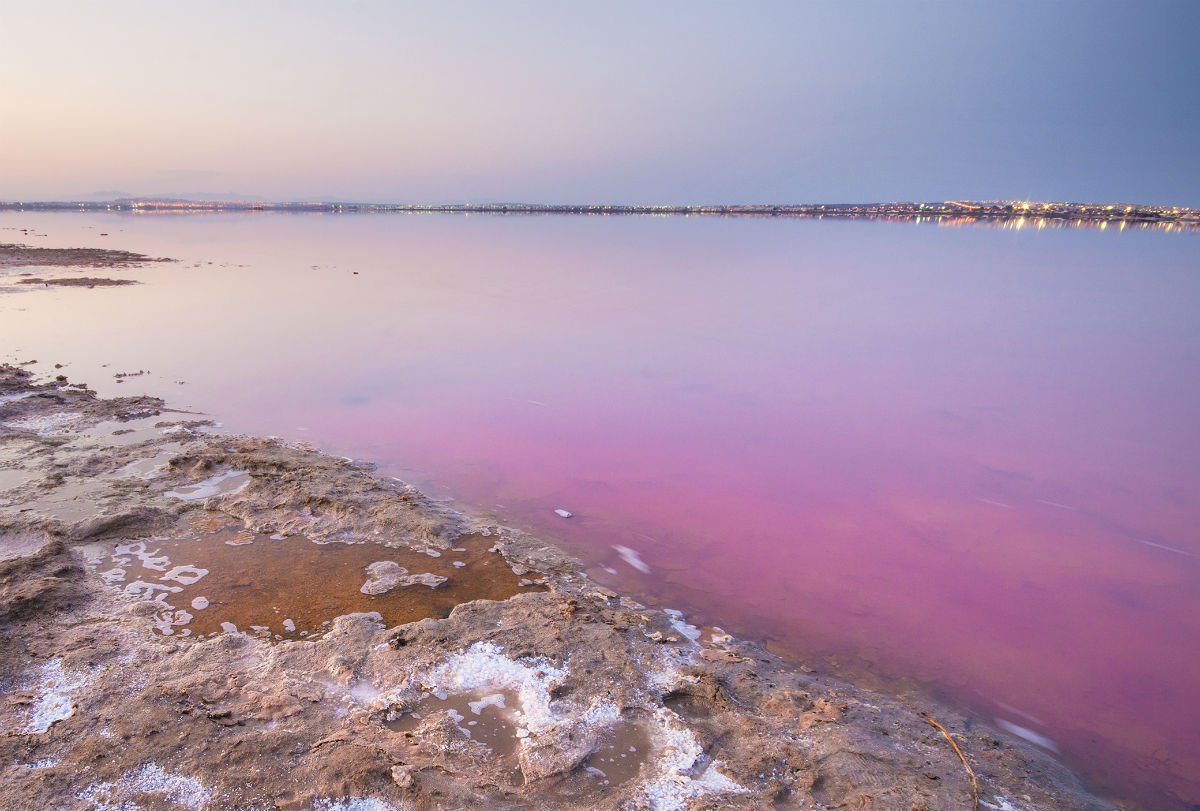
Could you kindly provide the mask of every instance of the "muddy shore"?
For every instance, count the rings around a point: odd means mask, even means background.
[[[119,270],[143,267],[148,264],[174,261],[167,258],[153,257],[129,251],[93,248],[52,248],[0,242],[0,292],[10,292],[19,286],[38,287],[56,286],[88,288],[136,285],[137,281],[132,279],[71,275],[89,269]],[[25,235],[36,235],[28,229],[21,229]]]
[[[569,556],[537,539],[454,512],[371,467],[280,440],[223,435],[209,422],[148,397],[108,399],[62,379],[39,384],[26,369],[4,366],[0,371],[0,724],[4,731],[0,807],[72,809],[708,809],[968,809],[974,805],[971,775],[935,720],[948,732],[977,778],[980,808],[1109,810],[1114,806],[1087,793],[1068,770],[1030,745],[940,706],[916,705],[794,669],[756,646],[595,585]]]
[[[152,262],[172,261],[164,258],[156,258],[130,251],[93,248],[60,248],[38,247],[12,243],[0,243],[0,269],[34,267],[117,268],[136,267]]]

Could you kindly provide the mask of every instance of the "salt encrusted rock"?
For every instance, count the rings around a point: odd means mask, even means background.
[[[393,780],[397,786],[403,789],[411,788],[414,784],[415,780],[411,769],[402,765],[394,765],[391,770],[391,775]]]
[[[393,561],[378,561],[366,567],[368,578],[359,591],[365,594],[374,595],[383,594],[396,588],[414,585],[424,585],[430,588],[437,588],[447,582],[447,577],[430,573],[410,575],[406,568]]]
[[[365,594],[372,595],[383,594],[399,586],[402,579],[408,574],[407,569],[392,561],[378,561],[366,567],[368,578],[359,591]]]
[[[415,575],[409,575],[403,579],[402,585],[424,585],[433,588],[437,588],[447,582],[447,577],[430,573],[423,573]]]

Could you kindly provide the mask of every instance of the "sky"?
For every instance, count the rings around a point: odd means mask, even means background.
[[[945,2],[484,2],[210,2],[0,0],[0,200],[40,200],[163,194],[239,195],[274,200],[611,202],[616,203],[861,202],[891,200],[1012,199],[1139,202],[1200,206],[1200,82],[1196,82],[1200,4],[1194,0]]]

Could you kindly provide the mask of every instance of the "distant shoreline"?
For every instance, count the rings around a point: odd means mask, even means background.
[[[512,215],[670,216],[757,217],[805,219],[855,219],[927,222],[944,225],[990,223],[1008,227],[1131,227],[1164,230],[1200,230],[1200,209],[1132,204],[1007,201],[965,201],[838,204],[651,205],[503,203],[463,203],[451,204],[338,202],[334,201],[294,202],[213,201],[132,198],[107,201],[0,202],[0,211],[57,212],[114,212],[134,214],[164,214],[265,212],[342,214],[365,213],[431,213]]]

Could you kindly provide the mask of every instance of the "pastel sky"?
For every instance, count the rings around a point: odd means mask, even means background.
[[[658,2],[206,2],[0,0],[0,199],[73,199],[98,193],[251,195],[266,198],[430,201],[787,202],[976,198],[1103,200],[1200,205],[1200,82],[1196,81],[1200,3],[1189,0],[1138,2]]]

